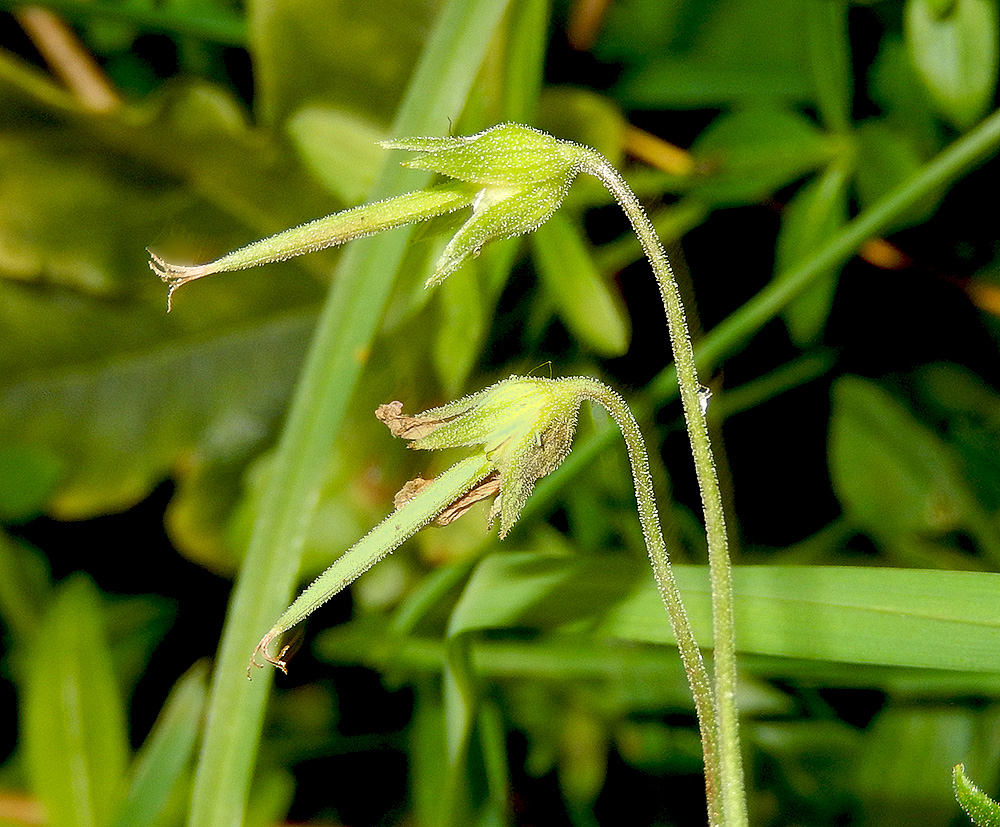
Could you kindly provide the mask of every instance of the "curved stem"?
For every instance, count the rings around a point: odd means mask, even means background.
[[[736,667],[732,587],[727,535],[722,502],[705,416],[707,393],[698,379],[693,348],[679,291],[664,249],[646,213],[618,171],[596,152],[587,152],[580,170],[596,177],[607,187],[626,214],[654,271],[665,309],[680,391],[703,507],[707,536],[713,607],[715,697],[719,747],[719,808],[726,827],[746,825],[747,818],[735,696],[737,674]]]
[[[723,823],[718,791],[722,788],[716,708],[708,675],[669,562],[669,556],[662,532],[656,507],[646,448],[636,420],[622,397],[599,382],[579,378],[586,397],[606,408],[618,426],[624,438],[632,471],[641,526],[657,584],[676,638],[681,659],[693,694],[700,730],[705,763],[706,790],[709,807],[710,824],[714,827]]]

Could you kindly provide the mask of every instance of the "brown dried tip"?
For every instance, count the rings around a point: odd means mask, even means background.
[[[257,654],[261,654],[266,661],[280,670],[287,675],[287,663],[284,658],[291,645],[287,645],[282,648],[276,657],[271,656],[267,650],[270,643],[277,636],[275,632],[270,632],[261,639],[251,656],[247,669],[247,674],[248,680],[252,680],[252,667],[263,668],[264,664],[257,661]]]
[[[440,513],[434,522],[435,525],[444,526],[459,518],[478,502],[496,496],[500,489],[500,475],[495,473],[481,482],[468,492],[456,500]]]
[[[209,265],[199,265],[187,266],[170,263],[147,248],[151,259],[149,263],[150,269],[164,282],[168,285],[167,310],[171,311],[171,301],[173,293],[178,287],[190,281],[203,277],[211,272]]]
[[[432,525],[439,526],[446,526],[463,515],[476,503],[494,496],[499,492],[500,484],[499,475],[495,473],[485,479],[449,505],[433,520]],[[393,501],[394,508],[398,511],[421,492],[433,480],[417,477],[406,483],[395,495]]]
[[[416,440],[436,430],[443,424],[450,420],[426,417],[410,416],[402,414],[403,405],[399,400],[378,406],[375,413],[376,417],[386,425],[393,436],[409,440]]]

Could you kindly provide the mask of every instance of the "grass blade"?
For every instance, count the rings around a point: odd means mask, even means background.
[[[326,303],[282,435],[244,564],[232,599],[214,676],[206,735],[196,781],[189,824],[195,827],[240,823],[261,727],[268,680],[246,681],[245,664],[258,639],[287,604],[295,580],[311,507],[328,455],[361,372],[363,359],[375,334],[410,233],[397,231],[356,243],[347,250]],[[398,114],[392,133],[400,136],[446,132],[449,120],[457,120],[493,31],[505,7],[505,0],[451,0],[442,12]],[[390,161],[378,177],[372,199],[420,187],[428,178],[400,168]]]

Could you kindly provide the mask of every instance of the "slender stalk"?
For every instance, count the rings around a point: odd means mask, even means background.
[[[677,641],[680,656],[692,691],[700,729],[705,765],[705,777],[710,823],[713,827],[724,824],[718,792],[722,784],[715,702],[708,675],[672,570],[656,507],[647,453],[640,429],[628,406],[620,395],[600,383],[590,380],[578,379],[586,388],[587,397],[607,408],[624,437],[632,471],[641,526],[657,584]]]
[[[682,403],[702,501],[706,528],[713,601],[715,707],[718,730],[719,808],[723,822],[728,827],[747,825],[747,817],[735,695],[737,677],[731,573],[723,505],[705,415],[707,395],[698,378],[693,348],[679,291],[665,251],[646,213],[618,171],[597,153],[587,153],[580,170],[596,177],[604,183],[626,214],[654,271],[665,309]]]

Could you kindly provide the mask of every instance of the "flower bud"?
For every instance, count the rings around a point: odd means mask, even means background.
[[[483,185],[472,205],[472,214],[447,245],[427,286],[438,284],[458,269],[468,257],[477,255],[487,241],[507,239],[534,231],[550,217],[560,205],[577,172],[586,149],[525,126],[508,123],[496,126],[472,136],[439,138],[415,138],[383,142],[386,148],[415,150],[426,153],[403,163],[412,168],[428,170],[465,182]]]
[[[516,521],[537,480],[556,469],[569,453],[576,427],[578,410],[592,383],[578,378],[550,379],[512,376],[480,392],[413,416],[402,415],[400,402],[381,406],[377,413],[394,435],[411,440],[411,447],[417,449],[443,449],[459,447],[480,446],[496,473],[499,486],[489,519],[500,518],[500,536],[504,538]]]

